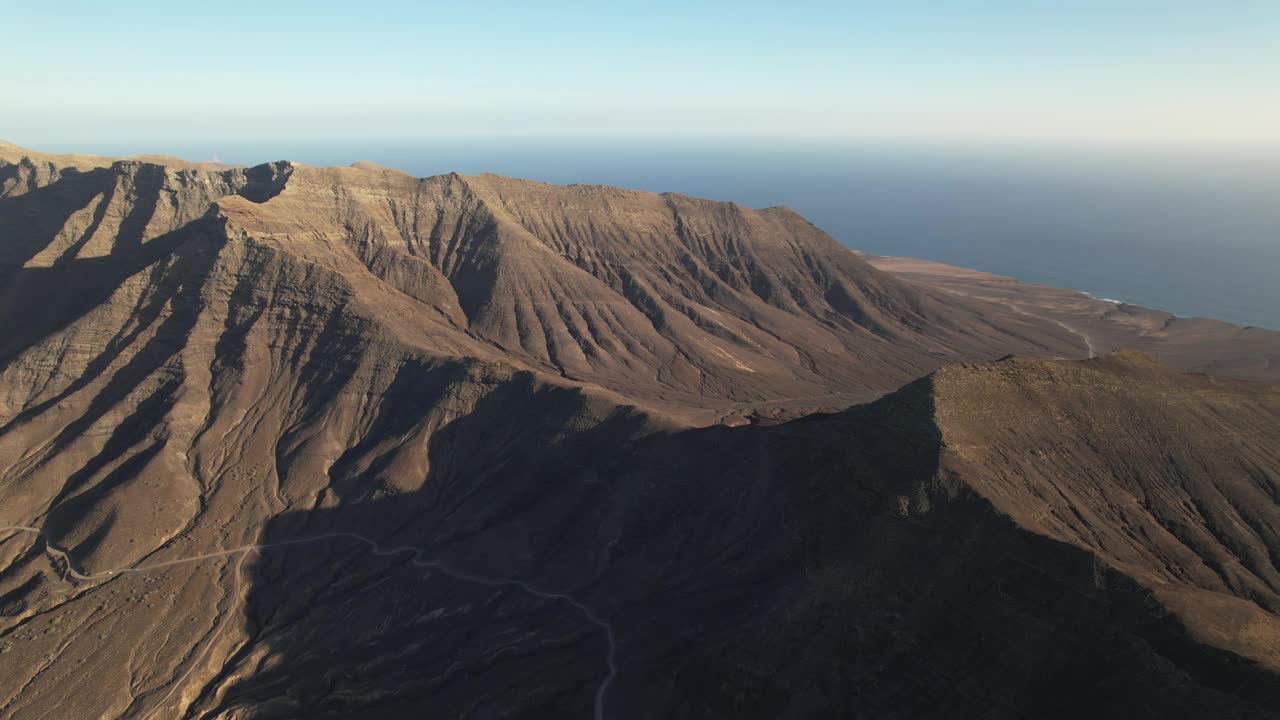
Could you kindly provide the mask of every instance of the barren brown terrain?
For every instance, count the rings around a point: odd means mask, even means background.
[[[849,252],[794,212],[594,186],[558,186],[486,175],[417,178],[373,165],[321,169],[284,161],[247,168],[162,159],[46,155],[0,145],[0,718],[906,717],[1276,717],[1280,715],[1280,395],[1275,384],[1280,334],[1172,317],[988,276]]]
[[[1020,282],[1008,277],[918,259],[862,255],[869,264],[908,282],[968,299],[998,303],[1022,313],[1055,322],[1077,335],[1091,353],[1099,354],[1121,349],[1137,349],[1151,354],[1173,366],[1195,371],[1280,383],[1280,332],[1256,327],[1241,327],[1211,319],[1182,317],[1134,305],[1097,299],[1081,292]]]

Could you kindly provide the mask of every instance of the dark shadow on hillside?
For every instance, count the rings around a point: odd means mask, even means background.
[[[175,253],[184,244],[216,234],[218,219],[208,217],[143,243],[144,231],[153,216],[166,175],[162,166],[139,164],[133,176],[135,201],[112,240],[111,254],[81,259],[77,255],[96,233],[114,196],[121,173],[116,167],[69,173],[52,184],[23,195],[0,199],[0,326],[7,329],[0,341],[0,368],[37,342],[106,300],[127,279]],[[87,209],[97,197],[88,226],[46,266],[24,267],[27,262],[52,245],[58,233],[69,227],[69,219],[77,212]],[[141,306],[137,311],[144,316],[153,310]],[[206,268],[192,268],[193,274],[208,273]]]
[[[593,717],[596,694],[604,691],[603,715],[610,718],[1265,717],[1280,707],[1272,677],[1194,643],[1139,587],[1078,549],[1024,532],[955,480],[937,476],[942,440],[934,424],[930,380],[920,381],[873,405],[769,427],[711,428],[636,437],[641,419],[627,410],[584,423],[582,398],[572,391],[540,389],[519,375],[431,437],[421,491],[382,493],[396,455],[424,451],[413,444],[377,441],[412,436],[410,418],[435,402],[450,370],[405,367],[369,435],[334,466],[332,485],[342,504],[275,517],[263,533],[265,549],[246,565],[246,631],[251,639],[204,690],[191,717],[250,709],[254,718]]]
[[[263,203],[278,195],[284,188],[293,171],[293,165],[286,161],[270,162],[248,168],[244,171],[246,183],[238,192],[240,196],[256,203]]]
[[[164,449],[165,439],[154,435],[155,428],[170,411],[182,386],[182,374],[162,371],[186,345],[203,306],[200,294],[222,246],[221,221],[213,216],[147,242],[142,248],[106,257],[70,261],[48,268],[20,268],[5,292],[8,297],[0,305],[13,315],[1,318],[4,327],[14,329],[5,338],[1,369],[12,357],[102,301],[128,277],[141,272],[148,274],[146,286],[129,315],[110,319],[118,329],[91,357],[82,373],[54,395],[23,410],[0,428],[0,436],[15,430],[95,383],[103,384],[78,415],[61,429],[40,452],[30,456],[15,471],[15,475],[68,447],[110,412],[117,410],[143,386],[158,378],[167,378],[157,387],[149,389],[111,430],[100,450],[66,478],[53,500],[43,528],[54,541],[101,500],[138,473]],[[98,542],[94,540],[72,550],[76,557],[86,557]],[[120,363],[121,354],[137,347],[126,362]],[[104,523],[93,536],[98,538],[110,525]]]
[[[219,220],[211,214],[178,229],[142,242],[164,190],[168,170],[162,165],[123,160],[110,166],[82,172],[64,168],[63,175],[46,186],[33,188],[20,195],[0,198],[0,325],[6,332],[0,338],[0,368],[26,349],[104,301],[129,277],[172,255],[186,242],[217,233]],[[216,174],[242,197],[261,204],[281,193],[294,168],[288,162],[277,162],[244,169],[242,179],[233,170]],[[113,200],[126,180],[129,184],[130,208],[111,237],[111,252],[106,256],[83,258],[78,256],[97,233]],[[86,225],[48,262],[31,268],[24,265],[52,246],[60,233],[78,227],[71,218],[87,211]],[[139,307],[144,320],[153,308]],[[3,166],[17,172],[18,164]]]
[[[509,708],[550,717],[591,717],[597,689],[607,676],[608,634],[570,600],[548,597],[571,589],[508,566],[498,575],[483,567],[491,561],[515,561],[506,549],[522,542],[530,517],[549,528],[567,521],[574,509],[600,502],[603,489],[581,492],[592,480],[584,463],[597,448],[620,448],[644,423],[640,415],[622,409],[585,427],[582,396],[575,391],[535,387],[529,374],[518,374],[481,399],[471,413],[436,431],[427,452],[431,467],[421,491],[387,496],[388,470],[400,454],[416,450],[406,445],[425,410],[448,401],[444,393],[474,368],[456,364],[407,364],[399,369],[366,436],[334,464],[329,491],[341,497],[341,507],[286,515],[273,520],[262,538],[265,545],[336,534],[322,541],[268,548],[250,563],[245,615],[254,641],[227,667],[227,676],[258,647],[266,646],[286,663],[234,684],[221,705],[255,704],[261,717],[507,717]],[[364,538],[386,551],[401,546],[404,550],[380,558]],[[488,524],[491,533],[477,532],[476,524]]]
[[[199,292],[215,261],[221,243],[220,220],[209,218],[146,243],[150,252],[73,261],[62,267],[23,269],[8,292],[19,297],[2,305],[16,313],[25,313],[25,322],[6,319],[6,326],[30,329],[9,338],[16,346],[7,348],[14,354],[97,303],[124,278],[150,267],[150,290],[142,295],[122,329],[88,365],[87,370],[62,393],[21,413],[0,431],[4,433],[99,378],[137,337],[147,332],[153,335],[129,363],[114,373],[106,388],[97,396],[79,422],[71,424],[59,437],[73,438],[150,375],[183,346],[200,310]]]
[[[116,175],[110,168],[98,168],[84,172],[68,169],[60,179],[46,186],[32,189],[24,194],[0,198],[0,278],[7,279],[27,262],[48,247],[74,214],[87,207],[95,197],[101,196],[86,231],[81,234],[80,242],[87,240],[100,222],[114,192]]]

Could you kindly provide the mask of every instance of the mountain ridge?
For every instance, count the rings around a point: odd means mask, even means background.
[[[795,379],[794,396],[816,396],[829,390],[828,374],[837,380],[837,391],[871,397],[890,388],[848,372],[845,353],[864,354],[868,332],[918,346],[906,354],[879,340],[870,358],[876,377],[903,366],[926,370],[937,361],[919,360],[957,344],[971,348],[988,340],[949,331],[940,342],[885,317],[862,297],[865,290],[887,300],[904,292],[897,284],[858,261],[792,212],[733,210],[735,206],[603,188],[566,190],[543,184],[451,175],[416,180],[404,174],[342,168],[319,169],[283,164],[199,176],[200,170],[178,170],[167,184],[214,185],[190,202],[202,210],[215,203],[228,220],[252,232],[295,234],[282,251],[323,252],[331,268],[343,262],[339,246],[344,243],[403,294],[425,296],[437,312],[470,311],[467,328],[509,358],[522,358],[544,371],[591,383],[602,371],[610,388],[622,382],[642,396],[656,369],[660,381],[687,401]],[[791,259],[787,277],[773,276],[753,254],[766,251],[777,238],[799,231],[825,247],[809,257],[820,265],[812,271]],[[1059,328],[1018,329],[1029,322],[1010,317],[1014,331],[985,331],[1008,350],[1071,345]],[[721,247],[713,238],[723,222],[759,237],[736,265],[716,265]],[[235,199],[250,172],[285,179],[262,204]],[[589,213],[588,227],[573,228],[558,208],[538,216],[509,206],[512,197],[539,210],[551,203],[579,203],[574,212]],[[946,327],[912,317],[920,300],[897,299],[894,312],[905,315],[912,326]],[[796,350],[798,345],[837,350],[812,369]],[[621,248],[638,236],[638,228],[663,242],[635,255]],[[776,288],[799,278],[813,288],[806,296],[790,297]],[[796,328],[813,308],[825,314],[827,326]],[[635,276],[630,264],[662,262],[659,275]],[[678,236],[688,222],[691,234],[674,254],[665,244]],[[421,214],[474,224],[448,230]],[[613,223],[613,244],[593,242]],[[1027,343],[1016,334],[1042,334],[1049,339]],[[764,370],[771,377],[761,383],[744,376]],[[441,269],[457,278],[458,288],[440,278]],[[466,229],[467,244],[447,234]],[[639,338],[643,345],[628,347],[620,338]],[[868,288],[849,283],[851,277],[865,278]],[[636,364],[649,368],[636,377]],[[595,233],[584,245],[582,232]],[[754,396],[777,393],[760,388]]]
[[[943,716],[1268,717],[1280,712],[1274,639],[1279,636],[1280,389],[1248,380],[1177,372],[1133,352],[1072,361],[1117,338],[1018,297],[973,297],[876,269],[794,213],[603,187],[568,188],[491,176],[418,178],[379,168],[316,168],[285,162],[239,169],[40,158],[0,166],[0,528],[0,718],[61,714],[119,717],[386,717],[432,715],[655,717]],[[1217,353],[1244,358],[1255,346],[1225,343]]]

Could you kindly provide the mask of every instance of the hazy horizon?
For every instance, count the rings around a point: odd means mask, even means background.
[[[592,720],[836,718],[1280,718],[1280,51],[1280,0],[684,0],[450,0],[5,1],[0,159],[0,718],[585,718]]]
[[[79,2],[6,8],[13,34],[6,48],[23,71],[0,75],[0,93],[14,101],[0,120],[0,137],[36,151],[164,155],[247,164],[286,159],[322,166],[371,161],[418,175],[491,172],[558,183],[597,183],[730,200],[751,206],[790,205],[851,248],[944,261],[1174,311],[1280,328],[1280,294],[1270,276],[1280,264],[1280,180],[1280,3],[1255,1],[1099,0],[1065,3],[970,0],[921,6],[865,2],[643,4],[525,3],[308,2],[195,4],[134,0],[107,5]]]
[[[220,3],[214,6],[136,0],[106,5],[84,2],[16,5],[5,10],[13,33],[6,46],[22,71],[0,76],[0,92],[13,101],[0,124],[0,136],[27,143],[214,143],[381,140],[402,143],[448,138],[781,138],[874,142],[1241,146],[1280,145],[1280,5],[1242,0],[1213,3],[1143,0],[1069,3],[967,1],[922,8],[880,3],[813,2],[792,6],[753,2],[610,4],[568,2],[551,8],[514,3],[464,5],[431,3]]]

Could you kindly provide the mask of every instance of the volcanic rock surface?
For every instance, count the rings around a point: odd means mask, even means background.
[[[1280,704],[1280,398],[1268,365],[1247,361],[1259,337],[1216,333],[1214,375],[1187,375],[1129,351],[1081,361],[1101,348],[1092,332],[1044,309],[879,270],[792,212],[599,187],[560,187],[493,176],[416,178],[375,166],[319,169],[286,162],[243,168],[177,161],[42,155],[0,143],[0,695],[0,717],[257,718],[371,717],[1275,717]],[[1133,329],[1133,343],[1175,365],[1203,369],[1207,348]],[[1105,350],[1127,344],[1122,329],[1110,329]]]

